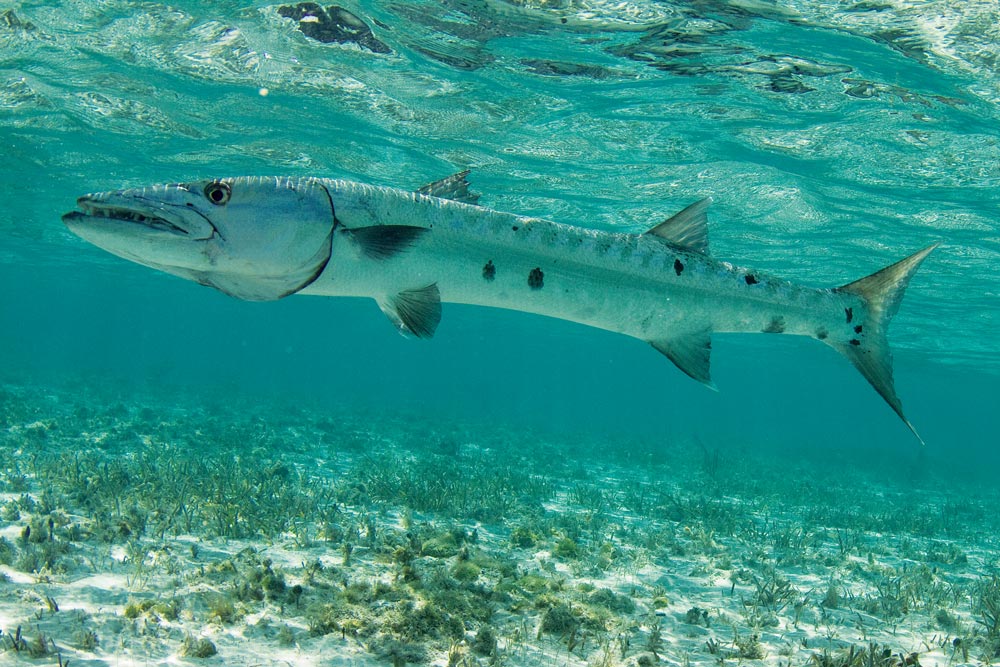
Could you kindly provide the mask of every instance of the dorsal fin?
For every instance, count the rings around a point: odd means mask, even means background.
[[[417,192],[424,195],[442,198],[473,205],[478,205],[479,194],[470,192],[467,177],[471,170],[466,170],[420,187]]]
[[[712,389],[717,389],[710,378],[711,329],[705,329],[698,331],[676,335],[670,338],[649,341],[652,347],[666,356],[684,373]]]
[[[432,338],[441,319],[441,305],[440,292],[435,282],[424,287],[402,291],[392,296],[378,302],[380,307],[401,334],[405,336],[411,335],[420,338]]]
[[[707,210],[712,201],[712,197],[707,197],[690,205],[670,218],[648,230],[645,234],[656,236],[675,246],[708,255],[708,243]]]

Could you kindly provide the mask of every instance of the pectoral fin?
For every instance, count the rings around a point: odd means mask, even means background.
[[[432,338],[441,319],[441,300],[437,284],[434,283],[418,289],[406,290],[378,302],[380,307],[401,334],[405,336],[414,336],[420,338]]]
[[[666,356],[684,373],[712,389],[716,389],[710,378],[711,331],[707,329],[701,331],[679,335],[671,338],[648,341],[654,348]]]
[[[362,254],[371,259],[382,260],[390,258],[412,246],[420,236],[431,230],[424,227],[404,225],[374,225],[366,227],[343,229],[342,233],[348,235],[358,246]]]

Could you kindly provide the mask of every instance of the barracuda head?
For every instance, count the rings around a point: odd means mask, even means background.
[[[120,257],[206,285],[245,300],[274,300],[299,291],[311,283],[323,271],[330,256],[334,221],[333,205],[325,187],[316,179],[235,178],[158,186],[86,195],[77,201],[80,210],[68,213],[61,218],[70,230],[82,238]]]

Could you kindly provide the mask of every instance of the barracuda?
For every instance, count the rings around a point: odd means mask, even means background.
[[[837,288],[811,288],[713,259],[709,254],[706,211],[712,200],[704,198],[643,233],[611,233],[480,208],[463,172],[411,192],[341,180],[240,177],[84,195],[62,221],[78,236],[123,258],[215,288],[242,300],[267,301],[294,294],[371,297],[402,334],[429,339],[441,320],[441,301],[518,310],[572,321],[645,340],[689,376],[710,387],[711,334],[718,332],[808,335],[832,347],[851,361],[919,439],[895,392],[887,329],[911,277],[937,243],[869,276]]]

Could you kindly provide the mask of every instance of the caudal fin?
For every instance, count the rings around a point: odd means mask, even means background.
[[[834,291],[856,295],[866,302],[869,317],[865,327],[865,345],[833,344],[839,351],[850,360],[899,416],[923,445],[922,439],[904,415],[901,402],[895,392],[893,380],[892,359],[887,337],[887,331],[890,320],[897,312],[907,285],[923,260],[937,247],[935,243],[894,264],[866,277],[838,288]]]

